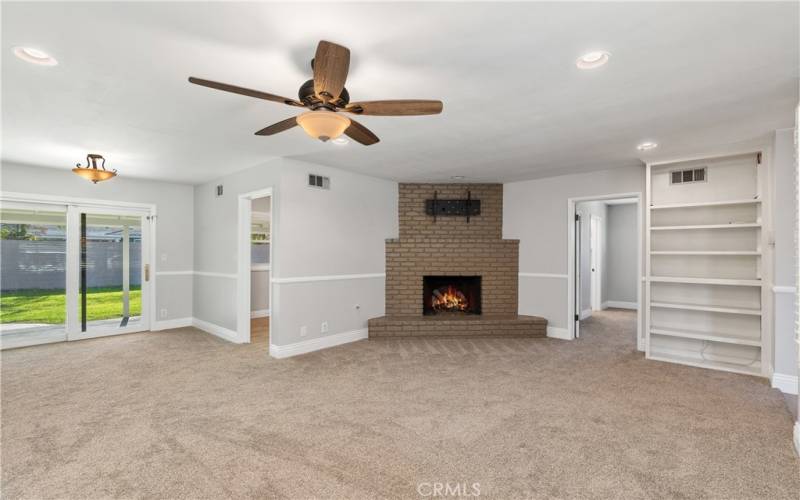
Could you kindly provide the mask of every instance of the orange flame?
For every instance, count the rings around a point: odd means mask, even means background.
[[[468,303],[466,298],[463,293],[451,285],[449,285],[445,288],[439,288],[433,292],[432,303],[432,308],[436,311],[466,311],[468,307]]]

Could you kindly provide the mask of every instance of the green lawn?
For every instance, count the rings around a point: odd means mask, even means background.
[[[48,290],[32,289],[18,291],[4,292],[0,294],[0,323],[31,323],[60,324],[65,322],[65,290]],[[122,291],[120,286],[109,288],[89,288],[87,299],[87,317],[89,321],[122,317]],[[130,316],[137,316],[141,314],[141,291],[139,286],[131,286],[130,297]]]

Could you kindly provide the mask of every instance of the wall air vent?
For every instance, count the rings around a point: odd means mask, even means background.
[[[329,177],[321,176],[313,174],[308,174],[308,186],[323,189],[330,189],[330,181]]]
[[[707,167],[688,169],[670,171],[670,184],[681,184],[701,182],[707,182]]]

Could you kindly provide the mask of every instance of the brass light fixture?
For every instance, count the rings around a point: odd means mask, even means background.
[[[117,170],[106,170],[105,165],[105,159],[102,155],[96,154],[87,154],[87,164],[84,168],[78,163],[72,170],[74,173],[96,184],[96,183],[110,179],[117,175]],[[102,161],[98,168],[98,160]]]

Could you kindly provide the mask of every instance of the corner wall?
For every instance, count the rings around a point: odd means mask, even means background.
[[[286,159],[277,159],[195,187],[195,209],[196,271],[194,293],[195,319],[230,332],[236,331],[238,195],[269,187],[273,187],[272,298],[270,344],[289,349],[297,343],[314,342],[323,345],[337,334],[365,335],[368,318],[384,315],[384,240],[397,236],[397,183],[309,163]],[[327,190],[307,187],[308,173],[330,176],[331,189]],[[223,197],[216,197],[215,189],[218,184],[224,185]],[[322,322],[327,322],[328,332],[322,333]],[[299,334],[305,325],[306,336]]]
[[[625,167],[595,172],[508,183],[504,185],[503,238],[520,239],[520,271],[519,314],[541,316],[546,318],[551,326],[557,328],[567,328],[568,292],[567,280],[568,262],[568,198],[598,196],[621,193],[640,192],[644,195],[645,169],[641,167]]]
[[[192,315],[192,270],[194,266],[193,243],[193,189],[192,185],[158,181],[144,180],[125,177],[124,173],[108,182],[93,184],[75,175],[68,169],[42,167],[3,162],[1,166],[0,187],[3,191],[99,200],[155,204],[157,211],[156,234],[156,253],[153,257],[156,270],[156,309],[153,313],[153,321],[166,323],[172,320],[188,320]],[[160,317],[160,311],[166,309],[166,317]]]

